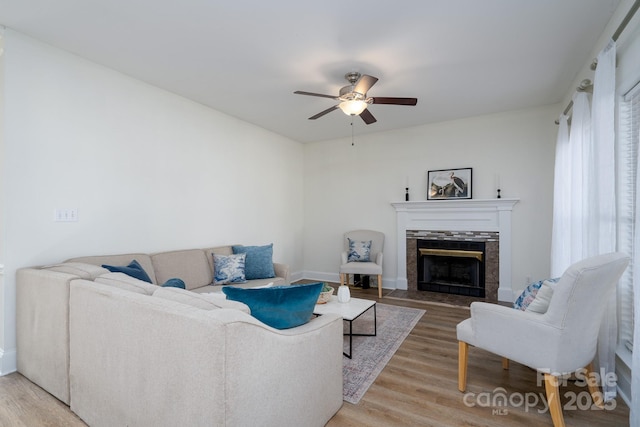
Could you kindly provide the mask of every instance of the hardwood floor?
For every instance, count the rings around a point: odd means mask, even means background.
[[[346,403],[327,425],[331,427],[356,426],[473,426],[477,427],[524,426],[552,426],[551,417],[540,402],[545,388],[536,385],[536,372],[516,363],[511,363],[508,371],[503,370],[499,356],[471,347],[469,357],[468,387],[466,395],[457,391],[457,356],[458,348],[455,331],[456,324],[469,316],[468,308],[384,298],[380,302],[385,304],[407,306],[425,309],[426,313],[413,330],[362,399],[357,405]],[[19,374],[15,373],[0,378],[0,427],[86,426],[69,408]],[[563,410],[566,426],[628,426],[629,409],[619,397],[613,410]],[[563,406],[586,407],[586,390],[571,382],[561,389]],[[508,406],[492,407],[490,401],[501,390],[512,403]],[[368,290],[352,289],[352,296],[377,300],[377,288]],[[577,401],[570,402],[567,393],[578,396]],[[527,399],[532,405],[527,408],[520,398]]]
[[[552,426],[551,417],[541,402],[544,391],[544,384],[536,385],[536,372],[512,361],[508,370],[503,370],[500,357],[480,349],[470,348],[469,357],[467,394],[459,392],[457,386],[457,364],[458,346],[455,330],[457,323],[469,317],[469,310],[465,307],[383,298],[380,303],[426,309],[425,314],[357,405],[346,403],[327,425],[331,427],[354,426],[473,426],[477,427]],[[613,410],[576,409],[588,407],[591,401],[586,388],[569,381],[566,387],[561,387],[563,411],[566,426],[628,426],[629,409],[619,397]],[[350,295],[360,298],[377,299],[377,288],[366,290],[353,290]],[[505,393],[512,405],[491,407],[491,399],[500,392]],[[577,396],[577,401],[571,402],[572,396]]]
[[[87,426],[66,405],[18,373],[14,373],[0,377],[0,427],[38,427],[42,426],[59,427],[74,427]]]

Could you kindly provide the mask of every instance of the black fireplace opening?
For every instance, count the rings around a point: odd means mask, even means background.
[[[485,242],[442,240],[417,240],[418,290],[485,298]]]

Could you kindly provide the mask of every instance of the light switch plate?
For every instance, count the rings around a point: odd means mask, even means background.
[[[54,211],[54,222],[78,222],[78,212],[77,208],[70,208],[60,209],[56,208]]]

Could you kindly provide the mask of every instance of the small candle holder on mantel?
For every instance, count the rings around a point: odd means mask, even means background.
[[[409,189],[407,186],[405,189],[405,201],[409,201],[410,199],[409,193]]]
[[[501,189],[498,188],[497,191],[497,199],[500,199],[501,197]]]

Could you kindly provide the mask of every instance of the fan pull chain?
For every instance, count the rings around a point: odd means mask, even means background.
[[[350,145],[354,146],[354,136],[353,121],[353,117],[354,117],[352,114],[351,119],[351,134],[352,144]]]

